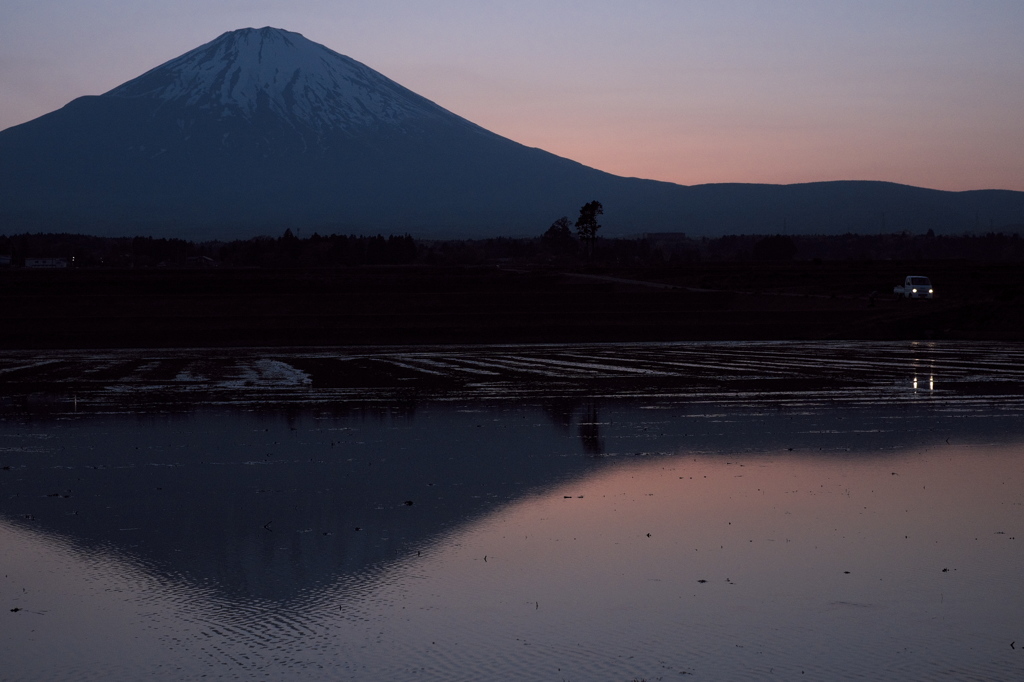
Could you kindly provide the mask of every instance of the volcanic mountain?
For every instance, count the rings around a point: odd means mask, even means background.
[[[102,95],[77,98],[59,110],[0,132],[0,232],[65,231],[107,235],[146,235],[217,239],[281,233],[285,228],[354,233],[410,233],[421,236],[478,236],[540,234],[554,219],[595,198],[604,203],[606,234],[672,231],[700,234],[793,232],[962,231],[1024,222],[1024,193],[1000,191],[950,193],[879,182],[837,182],[796,185],[681,185],[611,175],[496,135],[440,107],[360,63],[288,31],[264,28],[231,31]]]

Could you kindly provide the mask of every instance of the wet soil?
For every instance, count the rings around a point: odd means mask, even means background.
[[[1024,279],[1018,264],[944,262],[743,263],[690,264],[671,268],[604,268],[573,272],[517,268],[513,265],[469,267],[362,267],[326,270],[132,270],[0,271],[0,305],[4,312],[0,349],[215,347],[737,340],[918,339],[1024,340]],[[892,297],[892,286],[909,273],[930,275],[940,294],[934,301],[904,301]]]
[[[274,347],[206,349],[8,350],[0,355],[0,416],[101,412],[161,413],[193,410],[204,404],[248,410],[293,412],[310,409],[344,413],[368,409],[404,412],[432,402],[537,403],[555,415],[606,400],[682,401],[687,404],[712,403],[755,409],[801,409],[809,402],[903,409],[919,402],[935,409],[1020,411],[1024,406],[1024,347],[1014,343],[992,342],[753,341],[662,343],[368,346],[281,348]]]

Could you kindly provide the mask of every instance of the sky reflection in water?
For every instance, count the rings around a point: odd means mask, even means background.
[[[339,414],[307,409],[283,415],[212,408],[181,415],[110,414],[7,419],[0,424],[0,520],[0,656],[9,679],[182,679],[207,675],[244,679],[672,679],[686,672],[712,679],[822,677],[1019,679],[1024,673],[1021,629],[1024,501],[1021,460],[1024,429],[1019,411],[923,402],[896,408],[826,404],[766,409],[662,400],[592,399],[509,404],[448,401]]]

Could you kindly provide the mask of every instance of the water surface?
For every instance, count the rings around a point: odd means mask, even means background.
[[[5,679],[453,679],[761,679],[765,678],[1018,679],[1024,674],[1022,611],[1024,405],[1018,347],[1005,345],[641,344],[615,346],[353,351],[128,352],[0,358],[5,393],[0,435],[0,647]]]

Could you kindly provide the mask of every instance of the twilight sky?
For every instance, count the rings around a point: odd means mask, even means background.
[[[992,188],[1024,190],[1024,0],[520,0],[502,3],[457,0],[1,0],[0,5],[0,130],[37,117],[81,95],[100,94],[231,29],[269,25],[290,30],[364,63],[452,111],[502,135],[613,173],[691,184],[715,182],[787,183],[848,179],[884,180],[949,190]]]

